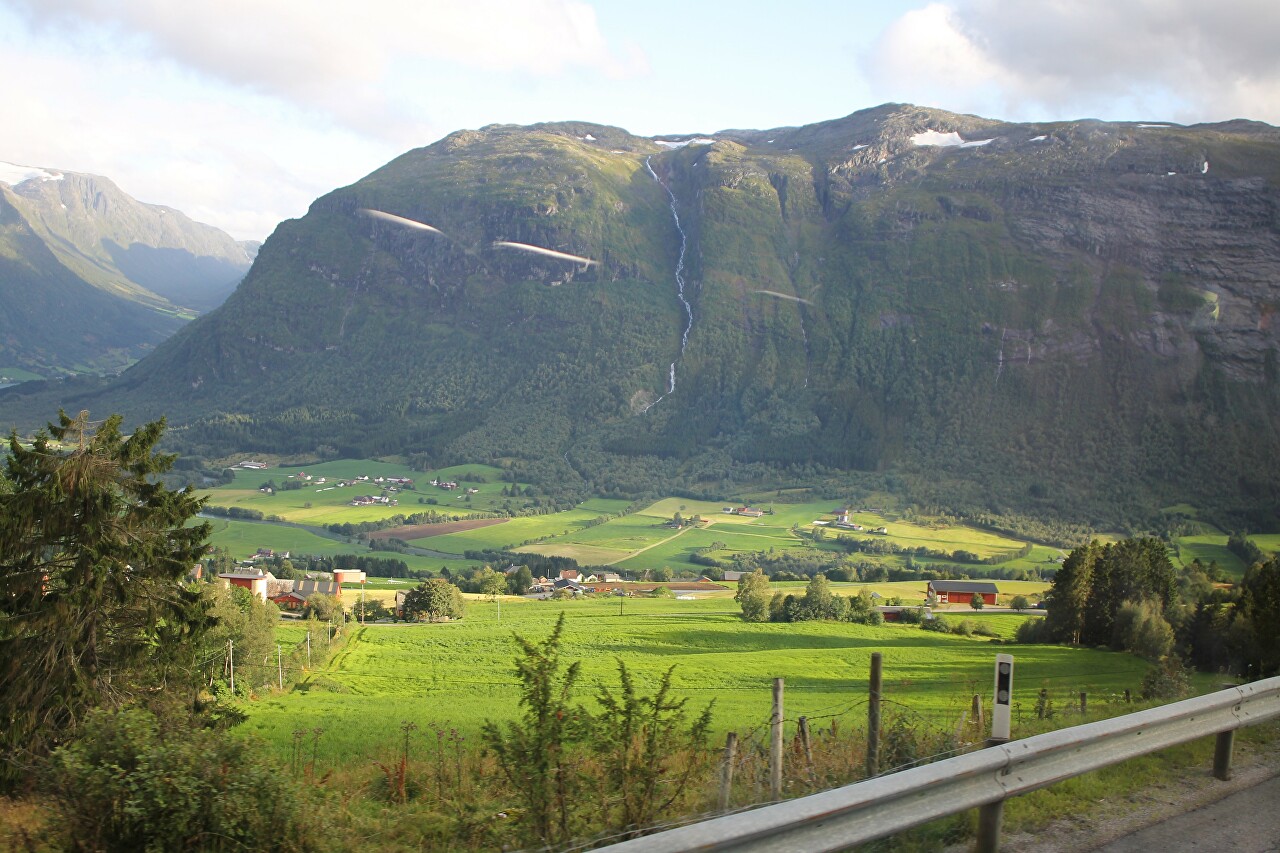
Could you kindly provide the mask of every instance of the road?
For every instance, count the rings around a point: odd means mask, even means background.
[[[1275,853],[1280,850],[1280,776],[1238,792],[1214,803],[1174,817],[1148,828],[1123,837],[1096,849],[1094,853],[1145,853],[1149,851],[1231,851],[1235,853]]]

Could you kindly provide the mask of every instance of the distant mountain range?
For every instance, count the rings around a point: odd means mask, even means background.
[[[992,514],[1057,514],[1108,524],[1221,510],[1233,518],[1275,523],[1280,497],[1280,130],[1248,120],[1198,126],[1096,121],[1014,124],[906,105],[887,105],[810,126],[645,139],[616,128],[578,122],[459,131],[316,201],[305,218],[281,224],[227,303],[185,327],[112,384],[73,383],[0,395],[0,417],[27,426],[57,403],[149,418],[168,413],[187,449],[213,456],[234,451],[359,455],[405,453],[433,461],[496,460],[551,480],[604,491],[727,492],[744,480],[854,482],[907,491],[926,505]],[[56,194],[52,181],[31,189]]]
[[[134,361],[193,317],[221,304],[248,270],[258,245],[238,243],[219,229],[193,221],[174,209],[137,202],[104,177],[0,162],[0,385],[10,372],[19,378],[32,374],[49,377],[70,373],[115,372]]]

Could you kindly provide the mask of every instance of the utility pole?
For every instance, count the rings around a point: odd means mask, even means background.
[[[233,641],[228,639],[229,651],[230,686],[233,696],[235,692],[234,669],[234,652]]]
[[[281,644],[277,644],[278,675],[279,689],[283,690],[283,679],[282,656]]]
[[[311,667],[311,645],[310,634],[309,629],[306,638],[307,661],[307,665],[308,671]]]

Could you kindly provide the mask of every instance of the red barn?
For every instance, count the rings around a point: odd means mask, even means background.
[[[974,594],[980,595],[985,605],[995,605],[998,592],[997,586],[993,582],[932,580],[928,582],[928,595],[936,600],[938,604],[958,603],[967,605],[971,600]]]

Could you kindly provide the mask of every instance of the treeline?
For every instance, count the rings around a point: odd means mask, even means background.
[[[523,565],[529,568],[534,577],[559,577],[561,571],[581,568],[578,562],[571,558],[559,556],[550,556],[538,554],[485,549],[487,550],[469,550],[464,552],[465,559],[493,565]]]
[[[1047,615],[1042,623],[1028,622],[1019,631],[1019,640],[1031,642],[1045,641],[1126,650],[1152,660],[1178,665],[1185,662],[1206,670],[1232,673],[1251,679],[1280,672],[1280,557],[1252,564],[1238,585],[1228,588],[1214,585],[1225,578],[1215,565],[1205,566],[1197,559],[1180,571],[1174,569],[1163,541],[1146,537],[1102,545],[1096,542],[1074,550],[1061,567],[1046,598]]]
[[[227,507],[212,505],[205,505],[202,509],[203,513],[208,515],[240,520],[261,521],[269,518],[259,510],[235,506]],[[277,520],[278,516],[271,516],[269,520]]]
[[[324,525],[324,530],[344,536],[354,536],[402,526],[444,523],[463,520],[472,520],[492,517],[488,514],[477,513],[465,514],[447,514],[429,510],[424,512],[408,514],[397,514],[382,519],[360,522],[331,523]]]

